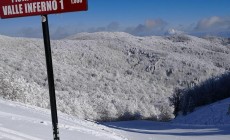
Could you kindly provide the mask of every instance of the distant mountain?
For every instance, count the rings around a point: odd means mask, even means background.
[[[230,38],[230,31],[220,31],[216,32],[212,31],[214,32],[199,32],[191,33],[191,35],[198,36],[198,37],[213,36],[217,37]]]

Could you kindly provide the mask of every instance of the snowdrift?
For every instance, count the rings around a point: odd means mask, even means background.
[[[52,41],[52,48],[56,89],[57,93],[58,110],[79,117],[77,118],[104,121],[139,119],[166,120],[173,118],[173,109],[168,100],[176,87],[182,88],[186,88],[191,85],[197,84],[211,77],[225,73],[230,70],[229,55],[230,51],[228,46],[222,43],[208,40],[186,35],[175,35],[167,37],[159,37],[155,36],[149,37],[137,37],[129,34],[117,32],[113,33],[107,32],[101,32],[99,33],[82,33],[68,38],[64,40]],[[3,98],[41,107],[49,108],[49,103],[47,86],[46,69],[43,40],[37,39],[15,38],[0,36],[0,94]]]

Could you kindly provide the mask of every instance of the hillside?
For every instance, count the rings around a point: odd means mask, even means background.
[[[81,119],[104,120],[148,119],[159,120],[167,120],[173,118],[173,108],[169,105],[168,98],[176,87],[183,88],[202,82],[211,77],[225,73],[230,70],[229,55],[230,51],[229,46],[214,40],[204,39],[186,35],[180,35],[165,37],[151,36],[153,37],[137,37],[129,34],[117,32],[113,33],[107,32],[100,32],[98,33],[82,33],[64,40],[57,40],[51,42],[53,57],[55,80],[57,93],[58,109],[65,113],[74,115]],[[21,102],[45,108],[49,108],[46,71],[46,66],[45,62],[43,40],[38,39],[14,38],[4,36],[0,36],[0,76],[2,84],[0,89],[3,98]]]

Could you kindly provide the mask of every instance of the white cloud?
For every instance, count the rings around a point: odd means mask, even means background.
[[[212,31],[213,30],[228,29],[230,28],[230,19],[226,17],[222,17],[214,16],[213,17],[205,18],[199,21],[198,22],[195,28],[195,30],[203,31],[204,30]]]
[[[167,24],[169,24],[165,21],[161,19],[157,19],[153,20],[154,19],[148,19],[150,20],[146,20],[145,24],[139,24],[138,26],[131,28],[133,27],[129,27],[124,31],[134,35],[147,35],[158,34],[162,34],[166,31],[164,31]]]
[[[167,25],[167,23],[161,19],[155,19],[157,20],[148,19],[150,20],[146,20],[145,25],[147,28],[152,29],[159,27],[161,27]]]

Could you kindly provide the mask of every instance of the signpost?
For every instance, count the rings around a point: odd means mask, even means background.
[[[44,15],[51,14],[68,12],[81,11],[85,11],[88,9],[87,4],[87,0],[1,0],[0,7],[1,5],[1,9],[0,12],[1,18],[8,18],[23,17],[27,16]]]
[[[53,129],[53,134],[54,140],[59,140],[58,119],[57,114],[56,99],[54,81],[52,59],[50,40],[49,30],[48,19],[48,14],[62,13],[66,12],[83,11],[87,11],[88,9],[88,4],[87,0],[1,0],[0,5],[0,16],[2,19],[11,18],[30,16],[41,15],[42,17],[42,25],[44,42],[46,59],[47,71],[49,88],[49,92],[51,109],[51,113]]]

